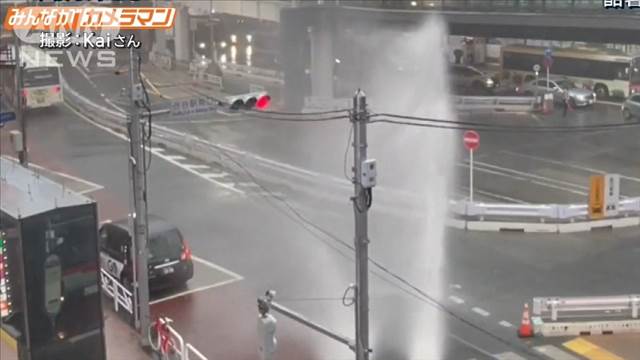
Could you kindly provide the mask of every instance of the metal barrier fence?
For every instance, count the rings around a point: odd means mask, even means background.
[[[180,333],[170,325],[166,323],[166,326],[172,339],[173,350],[180,360],[209,360],[205,356],[192,345],[190,343],[186,343],[184,339]],[[164,323],[163,317],[156,320]],[[158,338],[158,342],[162,339]]]
[[[133,306],[132,293],[127,289],[116,279],[103,269],[101,269],[101,286],[104,292],[114,300],[114,307],[116,312],[118,312],[120,307],[124,308],[126,310],[131,314],[133,314]]]
[[[611,316],[612,313],[621,313],[625,316],[630,315],[632,319],[637,319],[639,315],[640,305],[640,294],[632,295],[610,296],[588,297],[537,297],[533,299],[533,307],[532,311],[533,315],[546,319],[556,321],[561,317],[566,318],[577,317],[588,317]]]
[[[499,97],[477,96],[462,96],[460,97],[455,97],[454,104],[458,110],[486,110],[508,112],[529,112],[533,110],[536,104],[536,100],[535,97]]]
[[[451,212],[458,216],[481,221],[490,220],[502,220],[507,219],[520,221],[527,220],[531,220],[542,223],[557,223],[589,220],[588,208],[587,204],[516,204],[482,203],[465,201],[450,201],[450,208]],[[628,198],[620,201],[618,211],[617,217],[623,217],[640,216],[640,197]]]

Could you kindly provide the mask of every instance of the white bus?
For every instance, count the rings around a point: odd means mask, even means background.
[[[30,109],[48,107],[64,102],[60,65],[56,59],[43,50],[33,46],[27,45],[23,45],[20,52],[21,62],[24,66],[22,72],[22,94],[26,108]],[[14,76],[10,75],[2,75],[1,84],[2,93],[15,105],[16,84]],[[7,48],[12,48],[14,45],[12,39],[3,36],[0,40],[0,47]]]
[[[553,49],[552,57],[553,61],[549,73],[553,75],[565,76],[580,86],[594,90],[599,99],[612,97],[625,98],[631,91],[630,81],[633,76],[629,69],[633,57],[617,51],[597,49]],[[512,79],[526,81],[533,79],[533,65],[538,64],[542,69],[539,77],[545,77],[544,62],[545,47],[539,47],[515,45],[502,47],[501,64],[504,72],[509,72]]]

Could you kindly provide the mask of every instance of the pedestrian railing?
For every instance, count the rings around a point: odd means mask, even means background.
[[[505,112],[529,112],[533,110],[536,104],[536,100],[535,97],[513,97],[505,96],[501,97],[481,96],[459,96],[455,98],[454,102],[456,109],[469,111],[476,110],[487,110]]]
[[[463,201],[450,201],[450,209],[453,214],[469,219],[482,221],[493,220],[511,220],[516,221],[533,220],[541,223],[552,222],[566,222],[583,221],[589,219],[588,208],[587,204],[514,204],[486,203]],[[640,197],[624,199],[620,201],[616,217],[623,217],[640,216]]]
[[[124,308],[128,312],[133,315],[133,306],[132,293],[125,287],[116,279],[112,276],[105,270],[101,268],[101,286],[105,294],[106,294],[113,299],[115,311],[118,312],[120,307]]]
[[[593,317],[610,316],[618,314],[621,316],[629,316],[634,319],[638,319],[640,308],[640,294],[634,294],[632,295],[609,296],[587,297],[537,297],[533,299],[533,315],[553,321],[557,321],[561,318],[584,317]]]
[[[167,324],[167,328],[171,337],[171,341],[174,358],[178,357],[177,360],[209,360],[205,356],[192,345],[185,342],[183,336],[175,329],[171,325]],[[164,321],[161,317],[158,321]]]

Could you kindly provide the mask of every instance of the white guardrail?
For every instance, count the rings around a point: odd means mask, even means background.
[[[189,343],[185,343],[184,339],[180,333],[170,325],[166,324],[172,339],[173,349],[175,353],[179,360],[209,360],[205,356],[192,345]],[[158,321],[163,321],[161,317]]]
[[[640,332],[640,293],[631,295],[586,297],[537,297],[533,299],[532,320],[535,332],[544,336],[592,335],[636,332]]]
[[[462,201],[450,201],[449,208],[451,216],[448,225],[456,228],[468,230],[491,231],[513,230],[531,232],[549,232],[558,233],[588,231],[595,228],[610,227],[640,226],[640,197],[620,200],[618,216],[594,221],[589,220],[587,204],[515,204],[485,203]],[[220,144],[215,144],[192,135],[168,128],[157,124],[153,124],[154,141],[174,151],[190,155],[203,161],[215,161],[235,167],[224,154],[231,153],[248,161],[267,162],[271,160]],[[85,98],[71,88],[65,87],[65,99],[84,114],[90,116],[95,122],[125,134],[126,115],[120,112],[99,105]],[[284,167],[281,171],[290,171]],[[348,105],[340,103],[335,105]]]
[[[477,96],[457,96],[454,100],[455,109],[466,111],[477,110],[487,110],[501,112],[529,112],[534,110],[536,102],[535,97],[511,97],[507,96],[503,97]]]
[[[103,269],[101,269],[101,286],[105,294],[111,297],[114,301],[114,307],[116,312],[118,312],[120,307],[124,308],[128,312],[133,315],[133,306],[132,293],[127,289],[116,279]]]

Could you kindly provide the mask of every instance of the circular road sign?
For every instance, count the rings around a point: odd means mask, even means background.
[[[541,70],[541,66],[539,64],[535,64],[534,66],[533,64],[533,71],[537,73],[538,72]]]
[[[467,130],[469,131],[465,131],[463,138],[463,142],[466,149],[470,151],[476,151],[480,144],[480,138],[479,133],[473,130]]]

